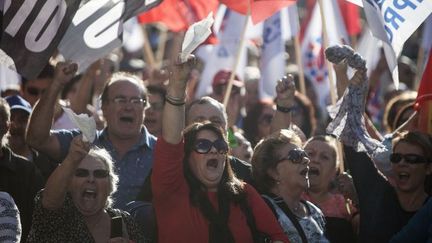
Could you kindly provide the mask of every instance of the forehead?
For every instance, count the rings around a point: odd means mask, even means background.
[[[402,142],[397,143],[394,148],[394,152],[398,153],[407,154],[407,153],[420,155],[424,155],[422,148],[417,145],[402,141]]]
[[[99,159],[89,155],[87,155],[81,162],[79,166],[79,168],[82,168],[90,170],[103,169],[107,169],[104,163]]]
[[[215,106],[211,104],[194,104],[190,109],[188,113],[188,123],[196,122],[206,120],[212,121],[216,119],[220,120],[223,123],[225,123],[224,117],[222,111],[221,111]]]
[[[143,91],[140,86],[136,83],[128,80],[119,80],[114,82],[109,86],[108,93],[109,97],[124,96],[128,97],[132,97],[136,96],[138,97],[142,95]]]
[[[196,138],[199,139],[206,138],[204,139],[215,140],[218,138],[218,135],[214,132],[210,130],[204,129],[206,130],[202,130],[198,132]]]
[[[334,146],[333,148],[328,142],[325,141],[313,140],[306,144],[305,149],[314,150],[322,152],[327,152],[331,153],[335,152]]]
[[[287,143],[280,146],[280,147],[276,149],[276,152],[281,156],[285,156],[289,153],[288,152],[294,149],[299,148],[298,146],[290,143]]]

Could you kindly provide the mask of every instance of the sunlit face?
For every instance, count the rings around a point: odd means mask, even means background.
[[[52,81],[52,80],[48,78],[43,78],[45,79],[40,79],[28,80],[23,88],[22,93],[22,97],[26,100],[32,105],[30,106],[34,106],[36,102],[40,99],[43,93],[47,90],[50,85]]]
[[[29,113],[28,112],[21,109],[15,109],[11,111],[10,129],[9,132],[10,136],[9,137],[9,143],[12,149],[24,146],[26,146],[25,137],[25,133],[29,117]]]
[[[205,154],[201,154],[195,151],[192,151],[189,158],[189,165],[192,172],[199,181],[210,191],[216,191],[224,170],[227,157],[227,154],[219,153],[215,147],[213,146],[209,152]],[[213,142],[220,138],[212,131],[208,130],[203,130],[197,133],[197,139],[207,139]]]
[[[226,130],[226,122],[222,112],[215,106],[211,104],[196,104],[191,107],[187,115],[187,121],[188,125],[197,122],[209,121],[214,124],[221,127],[225,132]]]
[[[336,152],[334,148],[328,143],[324,141],[313,140],[306,144],[305,149],[310,159],[310,165],[309,174],[310,184],[311,190],[325,191],[328,190],[331,181],[335,178],[337,170],[336,165]]]
[[[419,164],[407,164],[404,159],[402,161],[396,164],[392,162],[392,168],[395,179],[395,183],[396,189],[405,192],[414,192],[420,188],[424,189],[424,183],[426,176],[431,173],[431,168],[430,164],[425,163]],[[399,142],[394,148],[393,152],[403,154],[415,154],[425,156],[421,148],[415,145],[409,143],[403,142]]]
[[[145,110],[145,116],[144,123],[146,127],[149,131],[152,134],[156,136],[160,136],[162,131],[162,113],[164,104],[163,101],[162,97],[158,94],[153,94],[149,93],[148,96],[148,100],[150,107]]]
[[[127,99],[128,101],[133,98],[142,98],[142,92],[137,84],[126,80],[120,80],[122,81],[117,81],[110,86],[108,92],[108,100],[103,104],[102,108],[105,119],[106,119],[109,135],[124,139],[136,138],[140,136],[140,132],[144,118],[144,104],[133,104],[130,102],[126,102],[126,104],[119,104],[113,101],[113,99],[121,97]]]
[[[307,159],[302,160],[302,163],[293,163],[291,160],[285,159],[278,163],[275,169],[270,169],[271,171],[269,173],[275,180],[279,182],[278,186],[280,190],[286,190],[297,189],[306,190],[309,184],[308,179],[308,166],[309,160]],[[276,153],[280,159],[287,158],[289,151],[300,147],[289,143],[282,146]]]
[[[108,197],[110,193],[110,188],[109,175],[103,178],[95,177],[94,170],[107,170],[107,168],[102,161],[91,156],[87,155],[81,162],[77,169],[89,170],[89,175],[84,177],[78,176],[76,172],[70,184],[69,190],[72,196],[72,200],[77,208],[82,214],[86,216],[93,215],[97,213],[105,207]]]

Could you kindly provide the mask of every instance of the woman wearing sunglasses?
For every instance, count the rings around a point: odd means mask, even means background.
[[[105,243],[124,242],[145,242],[143,235],[128,214],[120,210],[111,208],[112,201],[111,196],[117,189],[118,176],[114,172],[112,159],[106,150],[97,148],[89,149],[89,144],[82,141],[82,136],[74,138],[66,158],[54,171],[48,179],[46,186],[36,197],[36,202],[31,230],[27,242],[101,242]],[[118,225],[112,224],[113,218],[117,218]]]
[[[302,195],[309,186],[308,172],[310,159],[304,150],[301,149],[302,145],[301,139],[291,130],[282,129],[259,142],[255,148],[252,160],[253,175],[257,185],[264,197],[276,216],[285,233],[291,242],[329,242],[324,235],[325,223],[324,218],[320,210],[310,202],[301,199]]]
[[[260,235],[267,235],[274,242],[289,242],[272,214],[260,196],[252,187],[236,178],[228,162],[228,146],[225,134],[219,127],[211,123],[196,123],[191,125],[183,131],[185,118],[185,91],[188,72],[194,63],[192,58],[186,63],[174,65],[171,72],[163,114],[162,136],[158,139],[155,149],[152,179],[153,203],[155,208],[158,224],[158,239],[160,243],[170,242],[206,242],[215,243],[224,242],[231,243],[235,242],[244,243],[260,242]]]
[[[358,194],[360,213],[360,242],[388,242],[392,235],[399,231],[408,221],[423,205],[429,197],[425,190],[425,181],[427,176],[431,174],[432,150],[432,138],[430,135],[415,131],[405,131],[393,139],[393,150],[390,156],[391,170],[393,180],[392,184],[379,172],[370,158],[366,153],[355,152],[351,147],[345,147],[345,153],[351,174]]]

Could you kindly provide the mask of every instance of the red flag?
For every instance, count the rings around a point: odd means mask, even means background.
[[[174,32],[184,31],[192,24],[208,16],[211,11],[216,12],[219,3],[218,0],[164,0],[160,5],[145,13],[140,15],[138,19],[140,23],[145,23],[160,22],[167,26],[167,28]]]
[[[345,0],[338,0],[339,7],[347,29],[349,36],[355,36],[361,33],[361,28],[359,11],[359,7],[356,5],[352,3]]]
[[[283,8],[296,3],[296,0],[251,0],[247,1],[243,0],[220,0],[220,2],[224,4],[229,8],[239,13],[243,14],[247,14],[248,10],[248,4],[250,4],[251,10],[251,15],[253,23],[255,24],[265,20]]]
[[[432,134],[432,50],[429,54],[428,61],[424,72],[422,78],[419,88],[415,107],[419,114],[419,129],[425,132]]]

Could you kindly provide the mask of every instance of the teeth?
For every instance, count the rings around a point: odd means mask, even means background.
[[[83,192],[90,193],[96,193],[96,191],[95,190],[87,189]]]

